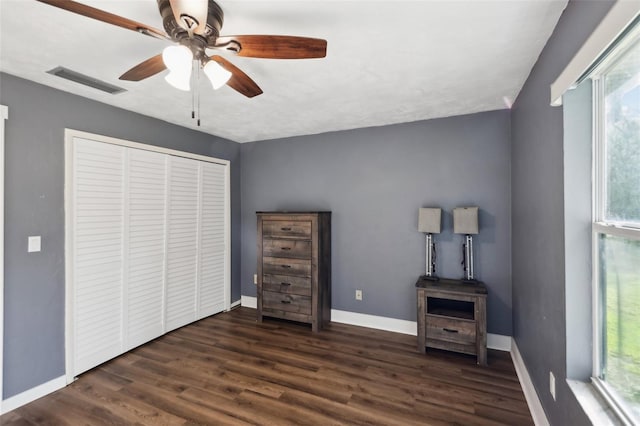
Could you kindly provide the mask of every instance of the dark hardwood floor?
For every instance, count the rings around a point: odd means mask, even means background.
[[[476,366],[474,357],[432,350],[423,355],[416,351],[416,337],[334,323],[318,334],[312,334],[309,326],[272,320],[257,325],[255,309],[242,308],[208,318],[170,333],[81,375],[78,380],[69,386],[0,417],[2,426],[31,425],[100,425],[104,424],[145,425],[293,424],[348,425],[372,424],[379,425],[528,425],[533,424],[509,354],[505,352],[488,351],[489,367]]]

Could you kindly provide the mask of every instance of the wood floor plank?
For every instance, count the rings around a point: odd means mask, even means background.
[[[6,426],[31,426],[34,424],[29,421],[23,417],[14,412],[10,412],[3,417],[1,425]]]
[[[488,351],[488,367],[477,366],[474,357],[431,349],[424,355],[416,351],[416,337],[412,336],[334,323],[319,333],[313,333],[307,325],[269,319],[257,324],[255,309],[242,308],[216,315],[178,329],[85,373],[69,386],[0,417],[0,424],[14,426],[53,425],[67,426],[112,424],[185,426],[196,425],[282,425],[293,424],[316,425],[474,425],[485,426],[533,424],[509,354],[496,351]]]
[[[111,411],[117,412],[130,424],[153,424],[161,426],[179,426],[185,424],[185,420],[165,412],[153,406],[146,404],[140,400],[125,398],[119,391],[115,391],[103,385],[101,380],[96,380],[97,376],[90,376],[81,381],[76,382],[68,388],[73,391],[75,397],[88,403],[100,404]]]

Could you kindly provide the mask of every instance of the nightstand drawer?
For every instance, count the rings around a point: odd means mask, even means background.
[[[311,262],[310,260],[264,257],[263,260],[263,274],[299,276],[307,277],[311,277]]]
[[[282,221],[264,220],[262,223],[262,233],[263,237],[284,237],[302,239],[311,239],[311,221]]]
[[[267,291],[263,291],[262,302],[262,307],[265,311],[270,309],[296,313],[307,315],[311,315],[311,297]]]
[[[311,278],[282,275],[272,275],[266,274],[263,275],[262,286],[264,290],[283,293],[296,294],[310,296],[312,295],[311,282]]]
[[[472,320],[466,320],[427,314],[426,317],[426,339],[431,339],[456,343],[469,344],[475,344],[476,340],[476,322]]]
[[[274,239],[265,238],[263,241],[263,255],[273,257],[295,258],[310,259],[311,257],[311,240]]]

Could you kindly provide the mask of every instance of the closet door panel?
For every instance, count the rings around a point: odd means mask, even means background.
[[[226,168],[222,165],[211,163],[202,163],[200,203],[201,219],[200,233],[199,274],[198,319],[223,311],[225,308],[225,258],[226,254],[225,221],[225,200]]]
[[[78,374],[116,356],[122,352],[122,311],[123,233],[123,207],[124,191],[123,168],[124,148],[117,146],[82,139],[75,142],[73,156],[74,166],[73,245],[73,279],[72,308],[73,316],[74,374]]]
[[[167,155],[130,148],[128,159],[127,227],[128,231],[127,249],[126,300],[126,322],[127,350],[160,336],[164,331],[163,316],[165,244]]]
[[[69,254],[67,290],[68,328],[68,375],[76,376],[135,347],[196,320],[222,311],[227,307],[228,289],[227,215],[228,189],[228,166],[135,147],[98,138],[73,137],[67,152],[70,166],[66,182],[69,186],[66,207],[69,233],[66,240]]]
[[[178,157],[169,157],[169,179],[167,217],[167,242],[165,331],[169,331],[187,324],[196,319],[196,293],[197,271],[198,235],[199,192],[199,162]]]

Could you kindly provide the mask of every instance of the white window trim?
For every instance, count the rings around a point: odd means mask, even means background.
[[[619,0],[613,5],[608,13],[560,74],[550,86],[550,103],[553,107],[562,105],[562,95],[577,82],[620,35],[640,14],[640,3],[636,0]]]
[[[8,118],[8,107],[4,105],[0,105],[0,415],[3,414],[2,404],[3,396],[3,352],[4,330],[3,320],[4,314],[4,229],[4,176],[5,154],[5,122]]]
[[[601,326],[604,313],[601,304],[599,248],[599,235],[609,235],[634,240],[640,240],[640,228],[633,224],[605,221],[607,192],[606,179],[606,140],[605,127],[603,122],[604,114],[604,86],[600,77],[610,68],[612,61],[605,59],[592,73],[589,77],[592,81],[593,92],[593,127],[592,131],[593,139],[592,172],[592,266],[592,334],[593,338],[592,353],[593,370],[592,375],[592,383],[595,389],[619,420],[625,425],[634,426],[634,421],[630,414],[631,410],[607,383],[599,378],[602,372],[603,338]],[[636,35],[640,32],[639,27],[634,30]],[[616,58],[616,53],[609,58]]]

